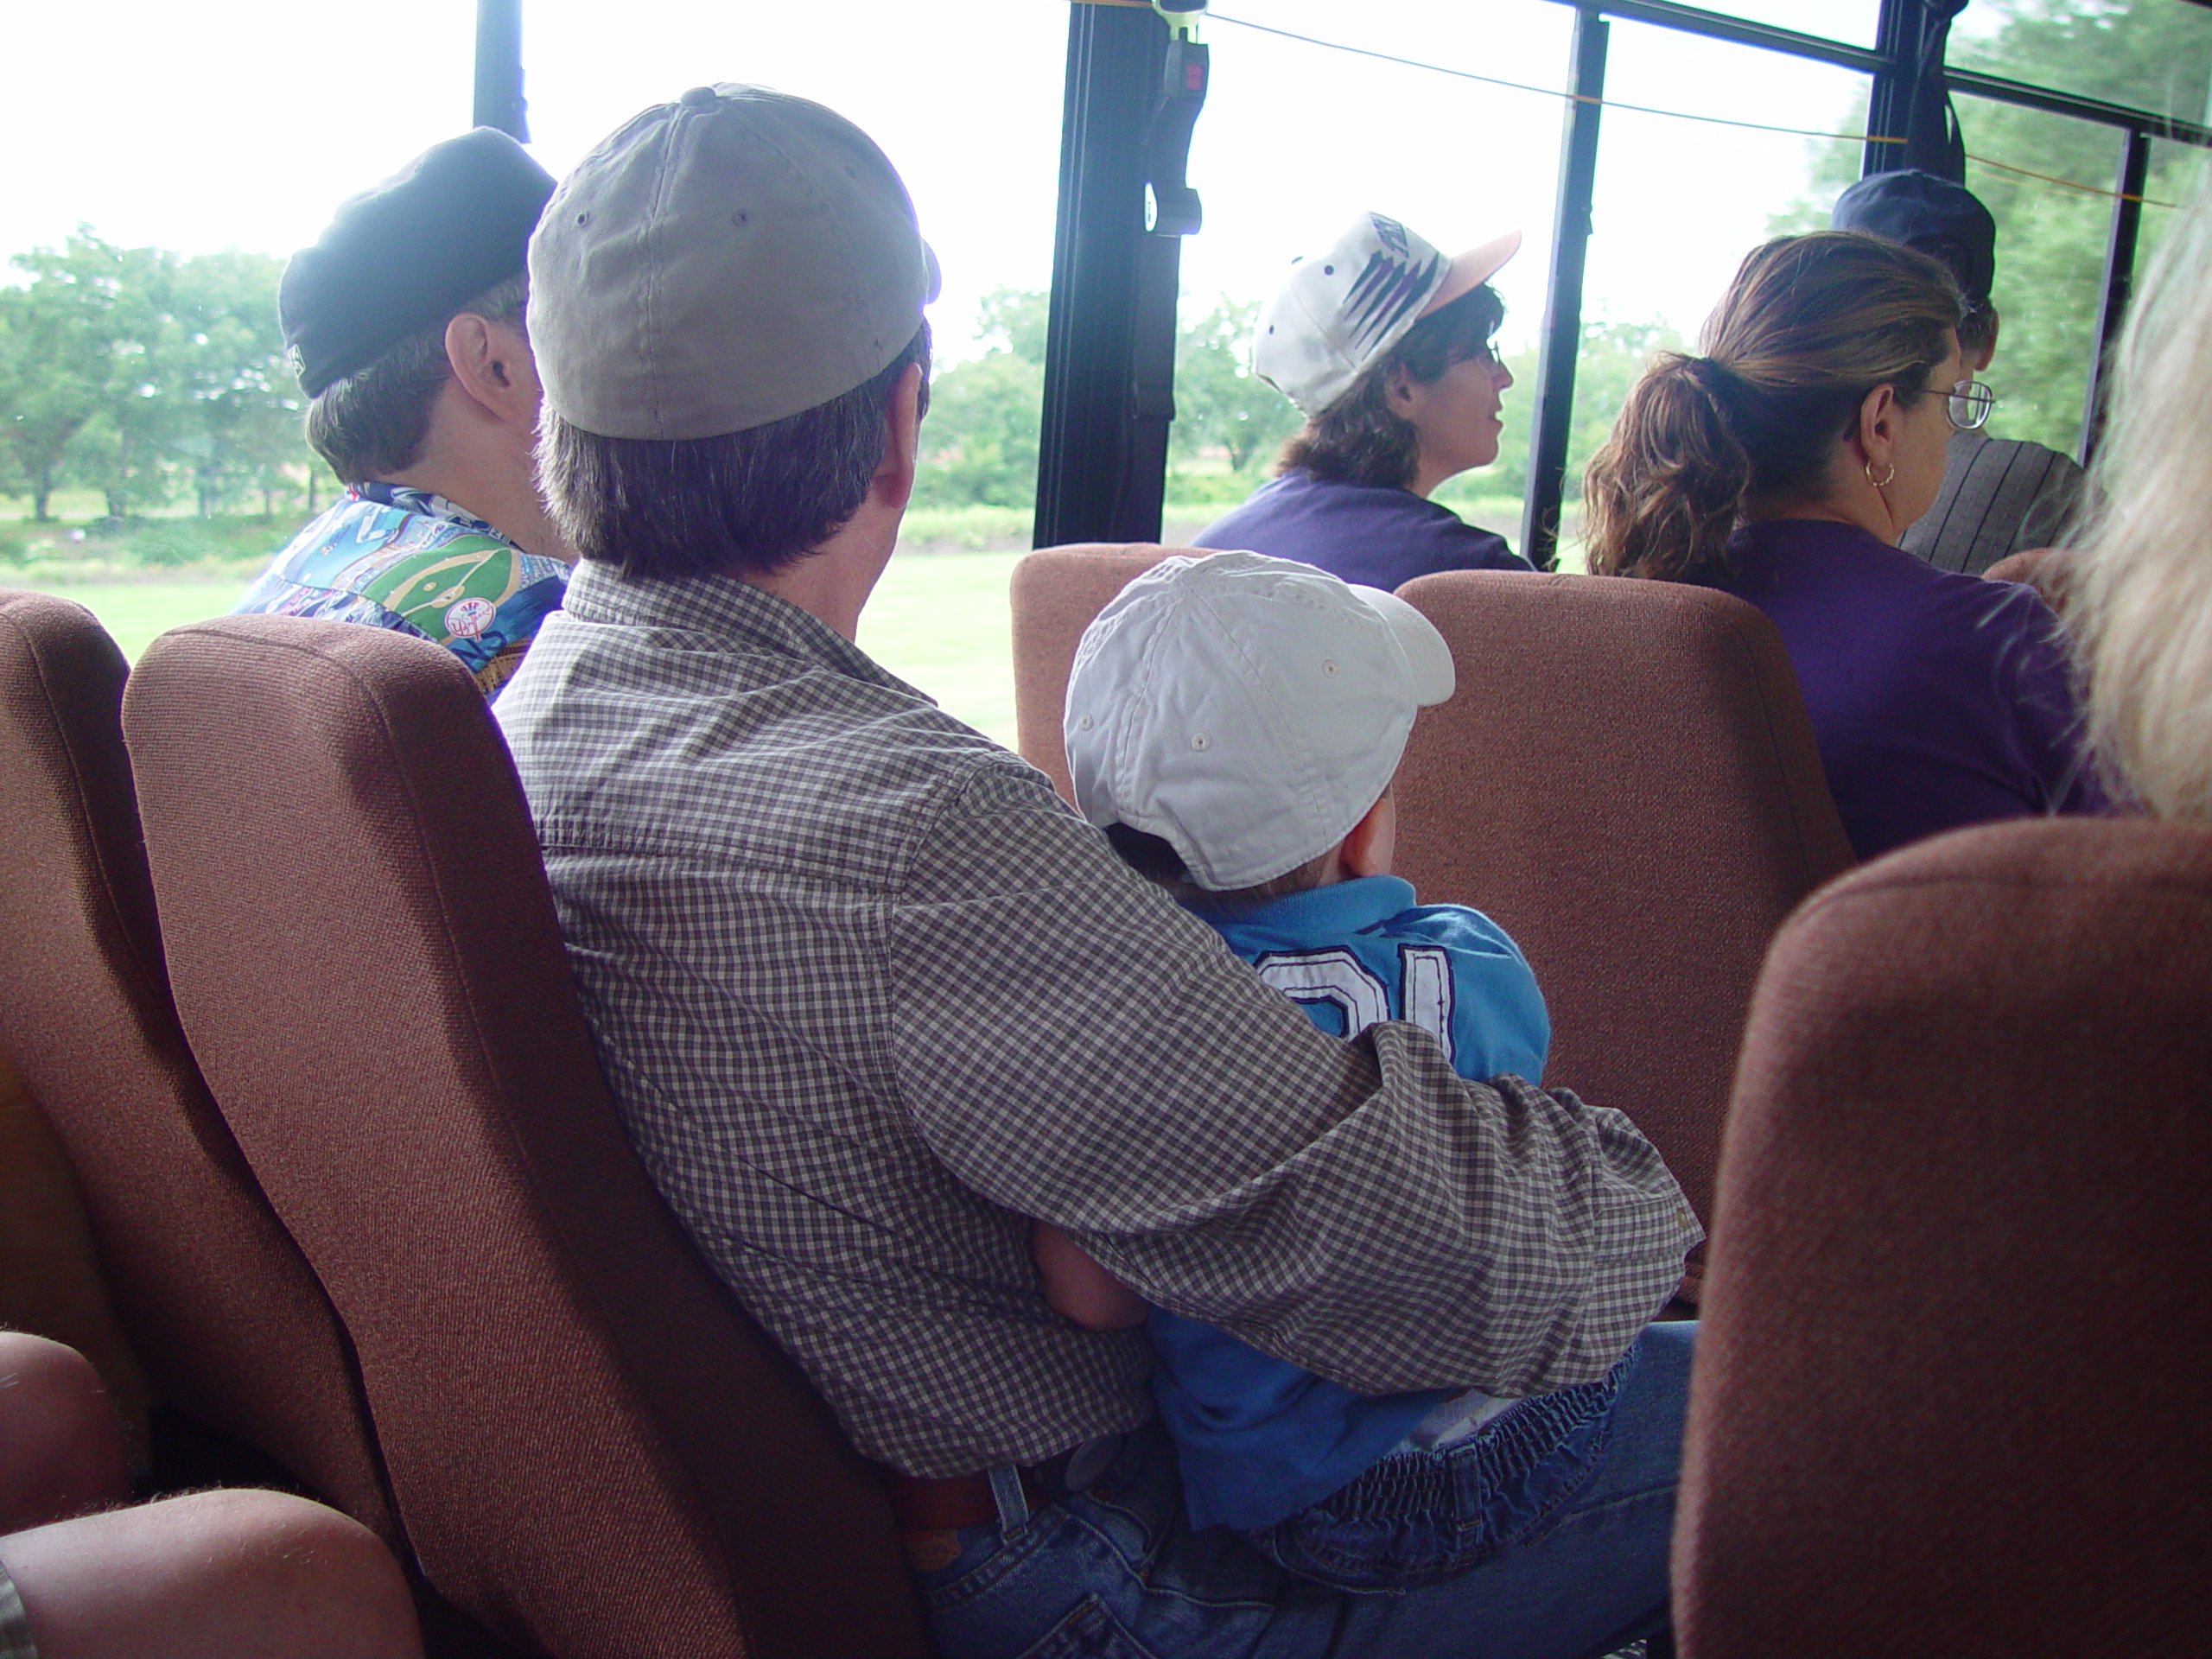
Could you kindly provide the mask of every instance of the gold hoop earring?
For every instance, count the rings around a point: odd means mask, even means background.
[[[1884,478],[1878,480],[1874,479],[1872,473],[1871,461],[1862,463],[1862,471],[1868,483],[1878,492],[1885,489],[1894,481],[1896,468],[1894,461],[1891,463]]]

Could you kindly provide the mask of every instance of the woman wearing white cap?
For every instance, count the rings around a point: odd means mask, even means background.
[[[1255,351],[1255,371],[1307,415],[1306,428],[1285,447],[1278,476],[1195,538],[1198,547],[1249,550],[1315,565],[1353,583],[1390,590],[1414,576],[1445,569],[1529,569],[1499,536],[1468,524],[1428,495],[1447,479],[1497,458],[1502,394],[1514,381],[1491,344],[1504,308],[1487,280],[1518,251],[1522,233],[1511,231],[1449,259],[1394,219],[1372,212],[1363,215],[1322,257],[1294,262],[1289,279],[1262,312]]]

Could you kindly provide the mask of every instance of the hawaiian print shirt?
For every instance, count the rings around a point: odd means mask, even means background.
[[[435,493],[380,482],[351,486],[346,497],[302,530],[235,608],[241,613],[277,613],[361,623],[414,634],[450,650],[473,674],[487,698],[493,698],[515,670],[543,619],[561,606],[570,567],[560,560],[523,551],[494,528]]]

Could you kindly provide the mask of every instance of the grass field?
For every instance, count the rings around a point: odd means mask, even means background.
[[[1014,732],[1007,583],[1018,551],[902,555],[893,559],[865,614],[859,643],[887,667],[936,699],[948,711],[1011,747]],[[0,585],[25,585],[61,594],[92,609],[131,660],[157,635],[174,626],[225,613],[233,607],[251,581],[251,573],[210,577],[72,583],[0,570]]]
[[[134,660],[153,639],[170,628],[226,612],[232,608],[249,584],[250,578],[233,581],[183,580],[79,583],[63,583],[37,577],[13,578],[0,571],[0,585],[19,585],[55,593],[85,606],[97,616],[130,659]]]
[[[936,699],[949,712],[1011,747],[1015,735],[1007,583],[1030,535],[1029,514],[1015,508],[916,508],[907,518],[902,543],[863,618],[860,644],[887,667]],[[297,517],[262,519],[242,514],[201,520],[181,512],[124,522],[92,518],[98,498],[56,498],[57,522],[34,525],[0,501],[0,583],[64,593],[92,609],[133,661],[154,638],[169,628],[231,610],[260,569],[269,550],[289,539]],[[1517,536],[1519,502],[1468,495],[1452,503],[1473,523]],[[1184,544],[1217,512],[1217,503],[1171,502],[1162,537],[1170,544]],[[1563,550],[1562,569],[1580,569],[1580,547],[1571,540]]]

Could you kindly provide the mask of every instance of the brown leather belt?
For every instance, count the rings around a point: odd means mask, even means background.
[[[951,1530],[996,1522],[1000,1514],[987,1471],[980,1471],[952,1478],[931,1478],[909,1476],[883,1465],[878,1470],[902,1531],[912,1534]],[[1041,1509],[1066,1495],[1068,1470],[1073,1451],[1018,1470],[1024,1494],[1032,1510]]]
[[[881,1471],[884,1485],[901,1530],[911,1533],[953,1530],[996,1521],[998,1510],[987,1473],[980,1472],[945,1478],[915,1478],[886,1468]],[[1023,1489],[1033,1510],[1052,1501],[1031,1468],[1020,1470]]]

